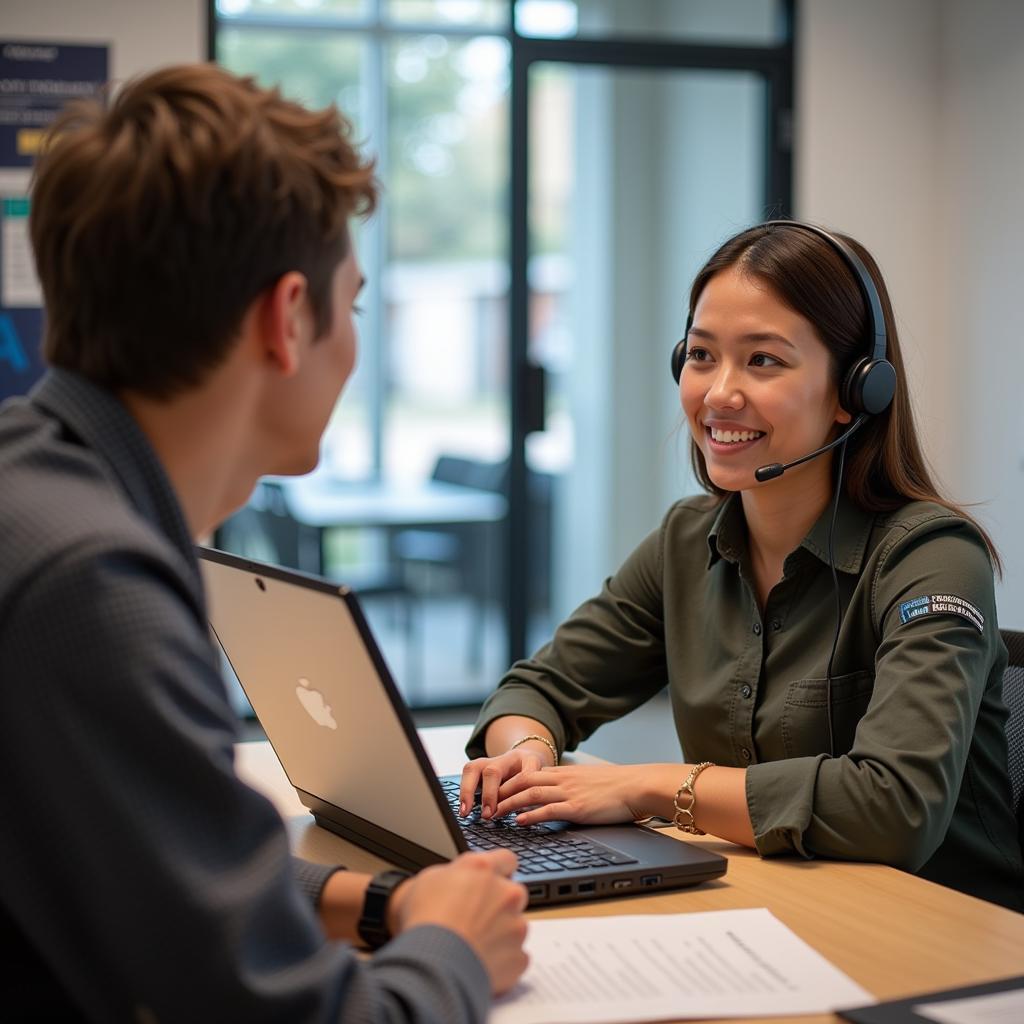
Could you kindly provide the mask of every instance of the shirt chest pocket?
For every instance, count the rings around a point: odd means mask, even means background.
[[[786,757],[814,756],[828,751],[827,701],[826,681],[823,677],[795,680],[789,684],[783,710],[781,728]],[[867,670],[833,677],[831,681],[831,705],[835,755],[851,750],[857,726],[867,709],[872,695],[874,674]]]

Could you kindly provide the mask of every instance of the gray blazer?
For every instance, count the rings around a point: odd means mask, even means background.
[[[462,938],[440,927],[414,928],[362,963],[348,946],[326,941],[316,916],[315,900],[332,869],[291,861],[284,825],[269,802],[239,781],[232,766],[236,727],[208,632],[201,580],[183,515],[164,470],[139,427],[118,400],[72,373],[50,371],[28,398],[11,400],[0,409],[0,775],[3,779],[4,827],[0,829],[0,948],[5,949],[4,1015],[111,1021],[483,1021],[489,1004],[489,983],[483,966]]]

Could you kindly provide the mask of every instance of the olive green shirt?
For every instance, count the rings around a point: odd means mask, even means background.
[[[1024,869],[1011,799],[1001,682],[1007,656],[997,629],[992,565],[981,535],[968,521],[933,503],[910,503],[891,513],[866,513],[844,497],[839,504],[834,547],[843,617],[830,683],[835,757],[828,753],[825,674],[835,630],[836,610],[828,550],[830,507],[784,564],[784,575],[760,609],[753,583],[742,504],[735,494],[722,502],[707,496],[679,501],[595,597],[578,608],[534,658],[515,663],[485,703],[467,750],[480,757],[487,723],[505,714],[529,715],[549,728],[560,750],[573,749],[603,723],[626,714],[668,685],[684,758],[746,768],[746,794],[758,852],[882,862],[1018,910],[1024,910]]]

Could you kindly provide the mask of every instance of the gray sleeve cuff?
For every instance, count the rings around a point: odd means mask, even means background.
[[[323,889],[329,877],[338,870],[345,870],[341,865],[319,865],[294,856],[290,859],[292,863],[292,873],[298,887],[314,908],[318,907]]]
[[[402,934],[387,944],[372,957],[370,965],[379,982],[410,1005],[429,1006],[433,1015],[430,1019],[447,1024],[484,1024],[490,1007],[491,991],[490,979],[482,963],[470,946],[456,933],[440,926],[422,925]]]

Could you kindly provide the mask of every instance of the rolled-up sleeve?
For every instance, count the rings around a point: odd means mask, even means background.
[[[870,610],[878,641],[871,698],[848,753],[794,758],[752,765],[747,772],[747,797],[758,850],[763,856],[786,852],[885,863],[916,872],[942,844],[956,807],[977,718],[987,687],[999,686],[1004,653],[996,624],[992,565],[979,534],[963,520],[942,516],[912,530],[896,530],[880,551],[870,579]]]

